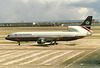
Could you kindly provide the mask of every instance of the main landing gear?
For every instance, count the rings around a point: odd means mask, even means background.
[[[59,44],[55,41],[51,41],[50,45],[57,45]],[[18,45],[20,46],[20,41],[18,41]]]
[[[55,41],[51,41],[50,45],[57,45],[59,44]]]

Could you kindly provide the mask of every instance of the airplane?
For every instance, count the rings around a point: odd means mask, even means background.
[[[19,46],[21,41],[22,42],[35,41],[39,44],[44,44],[49,42],[51,45],[57,45],[59,44],[55,41],[70,41],[79,39],[83,38],[87,36],[91,36],[93,33],[91,30],[92,16],[88,16],[82,24],[78,26],[68,26],[68,31],[59,31],[55,32],[57,31],[47,32],[17,32],[9,34],[7,37],[5,37],[6,40],[17,41],[18,43]]]

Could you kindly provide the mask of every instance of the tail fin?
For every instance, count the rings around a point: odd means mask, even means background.
[[[86,28],[91,29],[92,17],[93,16],[88,16],[86,19],[80,26],[85,26]]]

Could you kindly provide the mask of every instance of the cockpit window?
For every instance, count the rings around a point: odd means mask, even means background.
[[[10,35],[7,36],[10,37]]]

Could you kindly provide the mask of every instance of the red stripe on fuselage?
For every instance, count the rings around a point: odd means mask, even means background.
[[[90,30],[83,26],[81,27],[90,32],[92,32]]]
[[[16,38],[17,41],[20,41],[20,39]]]

